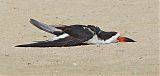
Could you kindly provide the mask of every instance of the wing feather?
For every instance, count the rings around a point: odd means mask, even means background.
[[[17,47],[63,47],[72,46],[76,46],[82,44],[83,40],[75,38],[71,36],[64,38],[52,41],[43,41],[35,43],[21,45],[14,46]]]
[[[46,24],[33,19],[30,19],[30,23],[37,27],[38,28],[44,31],[54,34],[56,32],[62,33],[63,31],[62,30],[51,26]]]

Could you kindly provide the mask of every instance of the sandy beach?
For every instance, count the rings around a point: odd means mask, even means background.
[[[0,63],[0,76],[159,76],[159,59],[159,50],[160,52],[159,43],[160,43],[159,39],[160,35],[159,33],[160,29],[158,25],[158,7],[159,2],[155,0],[0,0]],[[120,32],[122,36],[126,36],[138,41],[133,43],[116,43],[101,45],[91,45],[68,47],[61,47],[39,48],[23,48],[13,47],[20,44],[31,43],[32,41],[45,40],[52,37],[53,35],[40,30],[35,27],[28,22],[30,18],[36,19],[49,24],[55,25],[64,24],[68,25],[77,24],[86,24],[84,25],[92,24],[97,26],[106,31],[116,31]]]

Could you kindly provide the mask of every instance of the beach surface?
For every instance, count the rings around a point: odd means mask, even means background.
[[[160,29],[158,25],[158,1],[154,0],[0,0],[0,76],[160,76],[159,73],[159,60],[160,62],[159,53],[160,49],[159,47]],[[125,36],[133,39],[137,41],[133,43],[116,43],[101,45],[88,45],[69,47],[61,47],[39,48],[22,48],[14,47],[15,45],[30,43],[34,41],[45,40],[52,37],[53,35],[40,30],[29,23],[30,18],[36,19],[45,23],[53,25],[57,25],[64,24],[68,25],[77,24],[86,24],[84,25],[92,24],[97,26],[106,31],[115,31],[120,32],[122,36]]]

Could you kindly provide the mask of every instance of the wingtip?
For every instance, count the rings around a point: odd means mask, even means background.
[[[13,47],[20,47],[17,45],[15,46]]]
[[[35,20],[35,19],[30,18],[30,21]]]
[[[13,46],[16,47],[23,47],[20,45],[15,45],[17,46]]]
[[[38,20],[36,20],[31,18],[29,22],[32,23],[36,21]]]
[[[37,43],[32,43],[30,44],[25,44],[13,46],[16,47],[36,47],[33,45]]]
[[[29,22],[34,25],[37,26],[41,24],[39,21],[31,18]]]
[[[15,45],[17,46],[13,46],[16,47],[28,47],[25,45]]]

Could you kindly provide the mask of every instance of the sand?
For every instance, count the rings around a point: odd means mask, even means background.
[[[159,39],[160,35],[158,29],[159,28],[158,23],[158,1],[154,0],[0,0],[0,63],[0,76],[159,76],[159,43]],[[69,25],[74,24],[93,24],[98,26],[102,29],[106,31],[117,31],[121,33],[121,35],[129,37],[137,41],[138,42],[132,43],[116,43],[101,45],[88,45],[84,46],[64,47],[40,48],[20,48],[14,47],[15,45],[27,43],[38,40],[44,40],[52,37],[52,35],[38,29],[30,24],[29,21],[30,18],[33,18],[49,24],[57,25],[61,24],[65,24]]]

